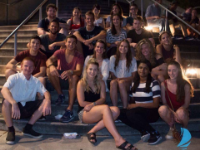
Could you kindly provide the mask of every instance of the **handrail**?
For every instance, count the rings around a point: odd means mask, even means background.
[[[156,1],[154,0],[150,0],[157,4],[162,8],[166,10],[166,15],[168,11],[170,13],[175,17],[176,17],[176,18],[187,26],[189,27],[194,31],[200,35],[200,32],[194,28],[186,22],[179,17],[171,11]]]
[[[22,25],[24,25],[36,12],[49,0],[44,0],[30,15],[17,27],[13,30],[11,34],[1,43],[0,48],[8,41],[11,37],[12,36],[17,32]]]

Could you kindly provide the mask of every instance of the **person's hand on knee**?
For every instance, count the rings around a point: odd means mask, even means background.
[[[15,104],[12,104],[12,118],[15,119],[20,119],[20,115],[21,116],[19,108],[17,103],[13,103]]]

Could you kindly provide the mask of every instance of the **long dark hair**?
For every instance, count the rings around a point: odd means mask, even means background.
[[[123,16],[123,11],[121,7],[118,3],[116,3],[112,5],[111,13],[110,13],[112,17],[113,13],[112,10],[113,12],[113,7],[116,6],[118,7],[119,11],[119,15]]]
[[[188,84],[190,87],[190,96],[193,97],[194,89],[192,85],[189,80],[185,77],[183,75],[181,67],[179,63],[175,61],[171,61],[168,65],[169,67],[169,65],[173,65],[177,67],[178,71],[178,75],[176,80],[177,88],[176,93],[176,97],[178,102],[182,102],[184,100],[185,96],[185,89],[184,89],[186,84]]]
[[[113,23],[113,20],[114,16],[118,16],[120,20],[120,26],[121,28],[121,23],[123,19],[121,15],[117,14],[113,15],[111,17],[111,31],[112,35],[116,35],[117,33],[116,29]]]
[[[117,48],[116,57],[114,69],[116,70],[117,67],[120,59],[120,55],[119,48],[122,42],[125,42],[128,46],[128,50],[126,54],[126,66],[128,70],[129,70],[131,66],[132,56],[130,45],[128,41],[128,40],[125,39],[121,41]]]
[[[72,26],[73,22],[73,12],[76,8],[80,13],[81,15],[81,9],[78,7],[74,7],[72,12],[71,23]],[[80,14],[80,23],[81,27],[84,26],[83,20]]]
[[[100,43],[104,45],[104,49],[105,49],[105,51],[103,52],[102,57],[103,59],[106,59],[107,58],[107,55],[106,55],[106,43],[103,40],[100,39],[100,40],[97,40],[96,44],[95,44],[95,47],[97,46],[97,43]],[[94,50],[94,53],[93,56],[91,57],[96,58],[96,51]],[[94,49],[96,49],[94,48]]]
[[[143,61],[139,61],[138,66],[139,68],[139,65],[143,63],[144,64],[146,64],[149,70],[149,74],[147,75],[146,88],[144,90],[145,93],[147,93],[151,92],[151,87],[150,86],[152,81],[151,72],[151,68],[152,70],[151,65],[151,63],[147,60],[141,60]],[[133,83],[134,81],[134,84],[132,88],[131,87],[131,92],[134,93],[136,92],[136,90],[138,87],[140,83],[140,77],[138,73],[138,72],[137,70]]]

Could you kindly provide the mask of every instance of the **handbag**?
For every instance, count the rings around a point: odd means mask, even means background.
[[[176,123],[175,121],[174,125],[173,136],[175,140],[179,143],[181,140],[182,139],[181,135],[177,130],[175,125]],[[168,93],[167,88],[164,83],[166,94],[167,92],[167,96],[169,100],[172,110],[171,110],[174,115],[175,115],[175,111],[170,98]]]

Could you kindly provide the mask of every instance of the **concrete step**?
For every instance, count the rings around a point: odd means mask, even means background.
[[[21,41],[23,42],[17,41],[17,49],[22,49],[23,47],[23,49],[27,47],[27,42],[28,44],[29,40],[28,38],[27,41]],[[10,41],[9,41],[5,43],[2,48],[13,48],[14,50],[14,42]]]
[[[20,27],[20,30],[26,29],[30,29],[37,30],[37,28],[38,24],[33,24],[29,25],[22,25],[24,26]],[[12,31],[17,28],[17,25],[8,25],[6,26],[0,26],[0,30],[12,30]]]
[[[67,123],[61,123],[55,120],[54,118],[49,117],[49,119],[51,118],[51,121],[37,121],[34,126],[34,129],[40,133],[45,134],[54,134],[58,135],[62,134],[66,132],[76,132],[80,135],[84,135],[96,124],[84,124],[80,123],[76,117],[73,122]],[[125,135],[135,135],[139,134],[139,132],[130,128],[122,123],[115,123],[117,129],[122,136]],[[167,133],[169,129],[169,126],[163,121],[158,121],[156,122],[151,124],[153,127],[154,128],[161,133]],[[200,129],[200,119],[190,119],[188,127],[188,130],[191,132],[199,131]],[[14,126],[16,131],[22,131],[22,129],[26,124],[29,121],[27,120],[13,120]],[[1,116],[0,121],[0,130],[7,130],[7,128],[5,124],[4,120]],[[99,135],[110,135],[110,133],[105,128],[96,133]],[[180,126],[181,125],[177,125],[178,130]]]
[[[17,36],[17,42],[27,42],[27,44],[30,40],[30,38],[33,37],[28,35],[27,37],[26,35],[23,36],[19,35],[21,36]],[[0,37],[0,43],[1,43],[8,37],[6,36],[2,37]],[[13,36],[6,42],[10,42],[14,43],[14,36]]]
[[[17,30],[17,35],[24,36],[22,35],[32,36],[37,35],[37,31],[35,30],[19,30],[18,32]],[[2,36],[6,36],[6,37],[11,34],[12,31],[8,30],[0,30],[0,35]]]
[[[14,58],[14,49],[12,48],[1,48],[0,51],[0,56],[13,56]],[[27,50],[27,48],[22,48],[24,49],[17,50],[17,54],[25,50]]]
[[[0,65],[0,74],[4,74],[5,72],[5,65]]]
[[[13,57],[14,56],[0,56],[0,65],[6,65]]]

